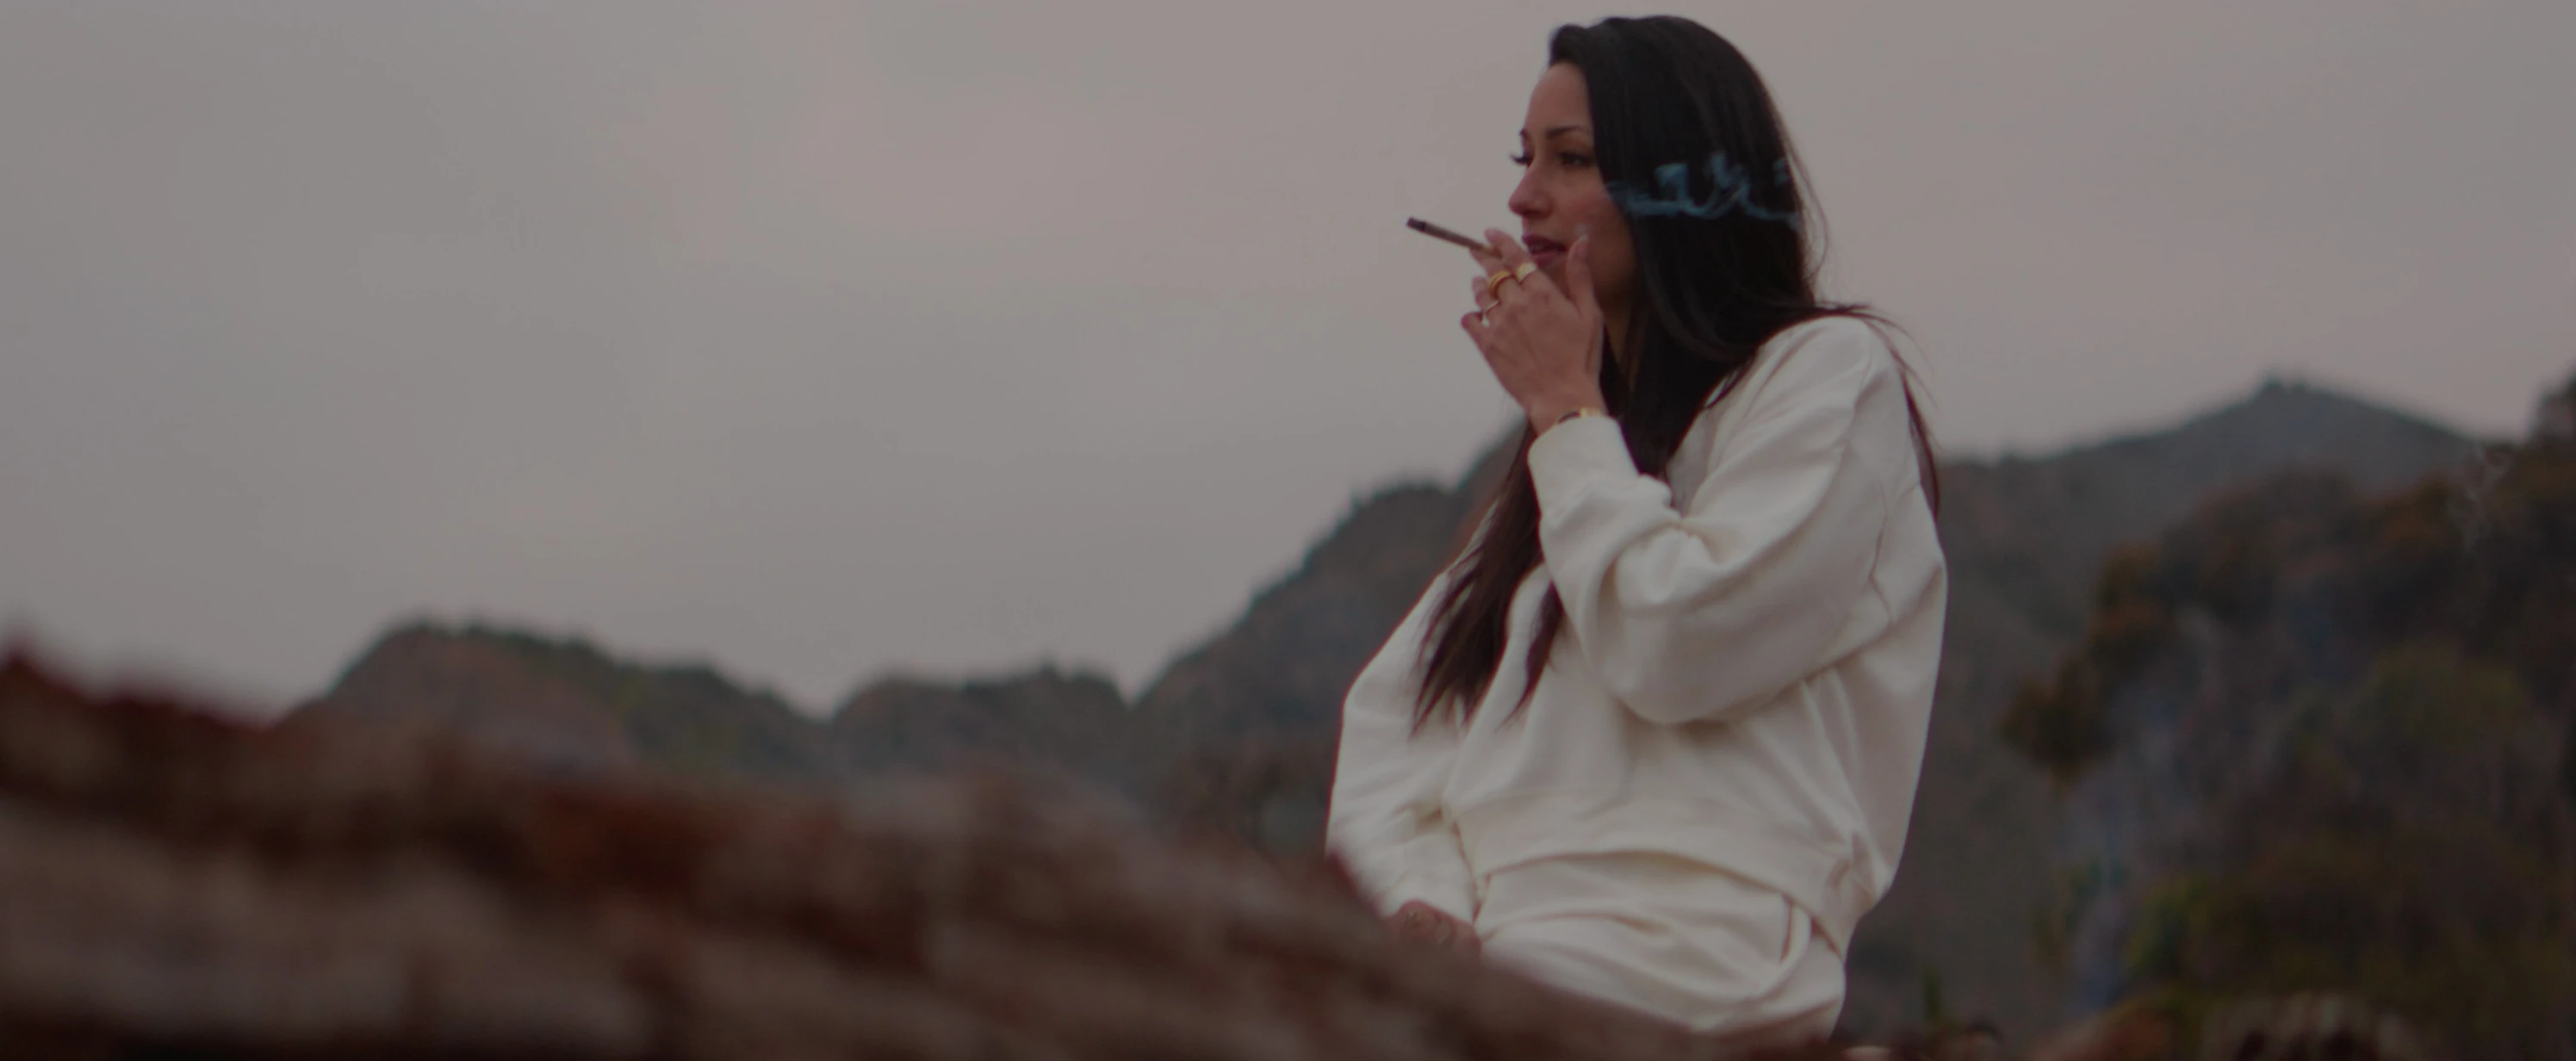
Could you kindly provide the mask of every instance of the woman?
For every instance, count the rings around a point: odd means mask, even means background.
[[[1855,922],[1890,884],[1904,840],[1931,707],[1946,592],[1927,442],[1901,364],[1864,311],[1817,300],[1791,151],[1768,93],[1743,57],[1709,30],[1673,17],[1559,29],[1522,129],[1524,177],[1509,199],[1523,235],[1488,231],[1463,328],[1529,421],[1516,458],[1470,547],[1435,582],[1348,693],[1328,841],[1401,934],[1459,944],[1561,986],[1755,1043],[1812,1039],[1829,1033],[1842,1005],[1844,953]]]

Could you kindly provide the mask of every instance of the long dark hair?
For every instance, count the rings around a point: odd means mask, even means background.
[[[1782,330],[1821,316],[1855,316],[1879,327],[1886,323],[1861,305],[1819,302],[1809,236],[1821,229],[1800,188],[1803,175],[1770,94],[1749,62],[1725,39],[1688,19],[1667,17],[1606,19],[1590,27],[1563,26],[1549,40],[1549,65],[1572,64],[1582,73],[1590,101],[1597,169],[1618,199],[1632,235],[1639,292],[1616,358],[1604,358],[1600,386],[1638,470],[1660,478],[1698,414],[1719,399],[1764,342]],[[1462,724],[1488,692],[1503,661],[1510,605],[1518,586],[1541,561],[1538,500],[1526,457],[1534,432],[1524,430],[1510,467],[1490,500],[1483,530],[1461,559],[1425,633],[1415,720],[1417,729],[1449,709]],[[1536,687],[1566,618],[1562,600],[1551,585],[1542,606],[1519,701],[1525,706]],[[1928,496],[1938,505],[1929,437],[1909,387],[1906,398]]]

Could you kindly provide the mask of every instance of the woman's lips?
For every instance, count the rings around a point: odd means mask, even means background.
[[[1524,247],[1529,253],[1533,261],[1543,269],[1552,269],[1564,259],[1565,247],[1550,238],[1534,236],[1524,236]]]

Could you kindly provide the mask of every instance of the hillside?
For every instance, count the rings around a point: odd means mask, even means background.
[[[1304,852],[1320,848],[1343,692],[1456,549],[1485,484],[1500,475],[1499,453],[1487,457],[1456,490],[1417,484],[1390,488],[1362,502],[1286,577],[1256,595],[1242,618],[1218,636],[1180,656],[1141,696],[1137,713],[1162,732],[1168,755],[1157,803],[1186,827],[1230,832],[1273,850]]]
[[[530,651],[467,650],[415,631],[380,644],[323,700],[332,710],[436,716],[512,740],[562,749],[595,747],[598,759],[672,764],[730,776],[843,779],[975,762],[1087,777],[1138,799],[1158,818],[1186,829],[1226,831],[1276,851],[1310,851],[1319,844],[1342,691],[1447,557],[1500,464],[1495,453],[1451,487],[1414,484],[1387,489],[1359,503],[1290,575],[1257,593],[1239,621],[1179,656],[1130,708],[1100,679],[1044,672],[954,684],[890,680],[852,694],[827,727],[697,668],[690,696],[639,697],[633,686],[668,671],[596,666],[586,646],[556,646],[568,659],[550,663],[532,640],[467,630],[446,636],[526,645]],[[1897,885],[1854,942],[1847,1024],[1861,1033],[1919,1022],[1927,983],[1936,982],[1951,1012],[1994,1019],[2012,1033],[2057,1024],[2072,1000],[2030,945],[2035,917],[2051,899],[2050,841],[2060,825],[2042,772],[2008,752],[1995,735],[2006,706],[2025,680],[2046,674],[2080,636],[2095,573],[2118,544],[2149,539],[2212,491],[2295,466],[2338,470],[2369,489],[2392,487],[2458,464],[2470,446],[2437,426],[2317,388],[2274,382],[2234,405],[2170,427],[2041,457],[1947,463],[1942,531],[1953,565],[1952,609],[1939,701],[1913,838]],[[643,736],[683,728],[675,719],[707,726],[708,747],[685,749]],[[536,721],[474,714],[473,703],[542,703]],[[502,673],[516,674],[513,696],[426,695],[424,689],[500,689]]]
[[[473,624],[456,630],[414,621],[400,625],[379,639],[320,697],[290,714],[289,725],[312,719],[346,719],[442,729],[493,748],[569,770],[593,770],[642,763],[699,778],[812,782],[844,776],[842,757],[817,736],[819,728],[775,695],[745,689],[707,665],[643,666],[615,659],[585,641],[551,639]]]
[[[2464,438],[2416,418],[2316,387],[2273,381],[2239,402],[2176,424],[2042,457],[1944,463],[1941,533],[1953,580],[1941,678],[1912,834],[1896,884],[1860,928],[1850,957],[1852,994],[1845,1022],[1865,1030],[1920,1020],[1927,984],[1935,982],[1952,1012],[1993,1019],[2009,1031],[2048,1026],[2077,1011],[2059,976],[2031,945],[2034,921],[2057,887],[2047,847],[2060,827],[2044,776],[2005,750],[1995,735],[2005,709],[2025,680],[2047,674],[2080,636],[2096,576],[2116,547],[2149,539],[2212,493],[2290,468],[2332,469],[2366,490],[2390,489],[2462,465],[2473,449]]]
[[[889,677],[856,692],[824,723],[770,693],[749,689],[706,664],[646,665],[613,658],[586,641],[469,624],[458,628],[414,620],[380,637],[323,695],[290,713],[288,726],[342,720],[452,734],[489,749],[562,772],[601,772],[641,765],[710,781],[845,785],[886,774],[980,768],[1087,780],[1139,799],[1159,775],[1138,764],[1159,761],[1157,746],[1112,684],[1099,675],[1042,668],[1025,674],[950,684]]]
[[[850,696],[833,714],[827,727],[850,770],[863,777],[888,772],[990,768],[1050,772],[1088,780],[1141,800],[1157,779],[1149,764],[1159,760],[1156,737],[1129,708],[1116,686],[1098,674],[1060,672],[1050,665],[1023,675],[950,684],[902,678],[883,679]]]
[[[1952,563],[1952,602],[1942,681],[1913,839],[1897,885],[1855,939],[1846,1025],[1863,1034],[1918,1023],[1926,977],[1937,979],[1950,1008],[2019,1030],[2050,1026],[2070,1014],[2068,997],[2029,945],[2033,917],[2047,899],[2047,845],[2057,825],[2041,774],[2003,749],[1995,734],[2004,708],[2024,680],[2047,672],[2079,635],[2094,575],[2117,544],[2148,538],[2214,490],[2288,467],[2335,468],[2374,488],[2393,487],[2459,464],[2473,449],[2466,439],[2424,421],[2318,388],[2272,381],[2242,401],[2173,426],[2037,458],[1945,463],[1942,535]],[[1223,827],[1276,849],[1305,850],[1319,843],[1342,692],[1454,547],[1475,500],[1500,471],[1502,454],[1493,452],[1452,491],[1418,487],[1388,492],[1360,506],[1292,576],[1258,596],[1242,621],[1184,657],[1142,699],[1149,712],[1184,716],[1181,763],[1160,807],[1198,825]]]
[[[2012,704],[2005,731],[2016,747],[2063,785],[2066,817],[2051,846],[2049,869],[2072,886],[2052,897],[2046,926],[2084,1006],[2145,997],[2184,1011],[2241,995],[2324,989],[2349,992],[2439,1033],[2463,1056],[2576,1058],[2576,669],[2576,445],[2544,418],[2532,444],[2491,450],[2474,485],[2434,478],[2394,493],[2363,491],[2341,476],[2296,471],[2220,497],[2104,570],[2081,647]]]
[[[2470,453],[2467,440],[2440,426],[2324,389],[2275,378],[2241,401],[2173,426],[2082,446],[2047,457],[1947,463],[1944,467],[1943,543],[1955,571],[1970,574],[2043,629],[2072,633],[2083,624],[2082,601],[2110,548],[2155,532],[2217,489],[2287,467],[2339,468],[2364,492],[2391,489],[2454,465]]]

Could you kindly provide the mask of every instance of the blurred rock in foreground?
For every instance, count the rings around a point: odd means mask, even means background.
[[[996,778],[923,782],[849,803],[774,791],[696,787],[635,773],[545,770],[446,738],[337,722],[261,731],[148,697],[94,698],[15,658],[0,670],[0,1040],[9,1056],[741,1058],[1672,1058],[1721,1056],[1722,1045],[1387,936],[1335,874],[1284,870],[1249,853],[1176,847],[1065,794]]]

